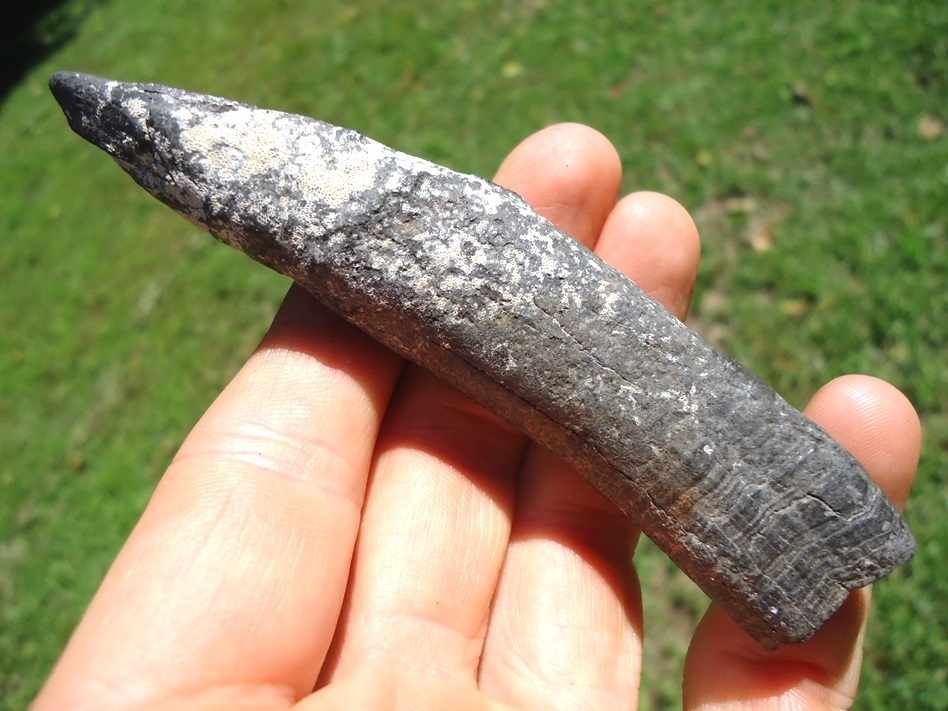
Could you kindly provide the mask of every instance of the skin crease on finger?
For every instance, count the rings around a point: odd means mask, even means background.
[[[129,577],[111,580],[62,668],[69,671],[41,708],[145,708],[164,711],[191,709],[287,708],[313,688],[314,671],[331,640],[342,593],[348,583],[348,559],[324,571],[334,571],[332,579],[301,566],[295,549],[263,540],[266,532],[309,545],[333,532],[314,526],[298,496],[313,491],[292,485],[283,498],[259,497],[246,503],[258,508],[246,523],[265,527],[248,538],[257,546],[261,568],[248,571],[246,531],[225,530],[229,519],[210,529],[226,558],[215,557],[204,539],[198,546],[175,525],[142,530],[116,570]],[[498,669],[499,656],[490,661],[490,630],[482,659],[460,676],[444,677],[368,660],[296,704],[298,709],[509,709],[481,692],[518,703],[516,692],[532,679],[560,680],[530,700],[533,707],[588,707],[591,698],[606,698],[624,708],[635,704],[641,637],[635,576],[611,585],[596,584],[590,560],[605,559],[614,573],[614,543],[601,540],[607,530],[620,537],[627,528],[610,529],[615,521],[586,523],[580,546],[561,516],[575,499],[589,504],[584,519],[612,511],[575,494],[584,484],[570,472],[549,467],[542,474],[558,477],[555,497],[539,515],[545,529],[562,533],[539,542],[539,557],[533,557],[527,539],[502,554],[503,576],[523,582],[519,590],[499,589],[490,607],[491,627],[518,606],[504,607],[503,595],[512,593],[527,618],[519,621],[522,638],[506,640],[506,651],[538,642],[560,659],[573,660],[563,674],[553,667],[530,669],[527,677],[501,676],[516,668]],[[586,127],[564,125],[545,130],[518,146],[500,169],[498,181],[526,196],[546,217],[587,244],[628,273],[680,317],[686,312],[697,255],[697,233],[687,213],[671,199],[652,193],[634,193],[615,204],[621,175],[618,158],[606,139]],[[811,643],[776,657],[745,643],[746,634],[713,607],[695,637],[685,674],[686,703],[693,708],[820,708],[845,703],[854,690],[867,595],[859,592]],[[224,434],[265,397],[268,409],[289,408],[290,420],[309,438],[324,420],[309,413],[326,405],[306,399],[319,381],[342,388],[332,415],[348,414],[354,397],[365,410],[348,435],[370,443],[377,412],[386,408],[386,389],[395,381],[399,366],[379,353],[348,329],[309,323],[304,317],[297,326],[283,325],[280,337],[252,360],[230,396],[240,395],[242,410],[223,398],[196,432],[211,425]],[[906,401],[887,385],[870,379],[840,379],[817,393],[807,412],[860,458],[891,497],[904,502],[918,455],[918,422]],[[622,662],[607,670],[624,676],[616,686],[584,696],[569,697],[570,672],[600,663],[575,651],[606,633],[590,629],[589,609],[574,581],[590,581],[616,616],[601,618],[618,627],[617,648],[603,647]],[[182,512],[182,500],[197,511],[200,477],[192,460],[182,456],[175,479],[188,485],[175,489],[173,479],[156,493],[164,511]],[[563,542],[553,556],[568,587],[545,601],[530,597],[530,565],[542,565],[545,552]],[[561,637],[544,639],[528,617],[536,611],[556,614]],[[206,568],[196,580],[179,563],[177,548],[193,548],[193,562]],[[350,348],[332,348],[336,361],[312,361],[328,334]],[[141,706],[142,697],[121,700],[123,683],[155,700],[163,693],[166,700]],[[345,498],[357,500],[361,478],[349,475]],[[352,530],[331,539],[341,552],[351,549]],[[87,692],[107,689],[114,704],[98,704]],[[289,367],[297,374],[276,386],[266,381]],[[494,666],[493,677],[477,679],[477,663]],[[358,376],[346,365],[359,348]],[[140,584],[131,596],[122,591],[129,579]],[[579,604],[559,608],[559,593]],[[519,555],[528,565],[512,570]],[[373,363],[384,363],[384,374],[373,369]],[[519,501],[515,517],[527,510]]]

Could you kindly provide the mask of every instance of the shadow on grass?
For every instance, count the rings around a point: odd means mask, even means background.
[[[102,4],[103,0],[33,0],[29,2],[9,2],[6,9],[0,12],[0,106],[5,100],[9,93],[22,79],[29,70],[72,38],[84,17],[98,4]]]

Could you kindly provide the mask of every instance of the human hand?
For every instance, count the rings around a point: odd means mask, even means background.
[[[637,696],[642,646],[641,594],[630,559],[638,535],[632,524],[564,464],[429,374],[400,359],[293,287],[261,346],[193,430],[175,458],[40,695],[33,711],[72,709],[367,709],[634,708]],[[654,193],[635,193],[617,202],[621,169],[615,151],[601,135],[578,125],[561,125],[540,132],[516,147],[495,179],[523,195],[535,209],[633,279],[682,319],[686,312],[698,262],[699,244],[693,221],[676,202]],[[811,642],[766,652],[713,604],[694,637],[685,668],[685,705],[690,708],[847,707],[855,694],[869,593],[857,590]],[[899,507],[906,499],[919,455],[919,421],[905,398],[880,380],[854,376],[834,381],[819,391],[805,412],[846,446]]]

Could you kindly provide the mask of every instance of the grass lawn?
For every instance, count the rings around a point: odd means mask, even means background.
[[[912,399],[924,420],[926,448],[907,516],[919,542],[917,558],[875,587],[859,709],[948,709],[948,527],[943,524],[948,502],[948,61],[948,3],[934,2],[769,3],[615,2],[461,0],[428,10],[418,2],[369,0],[309,2],[72,0],[64,16],[78,22],[71,40],[27,74],[0,106],[0,634],[0,709],[21,709],[35,693],[183,436],[254,347],[289,284],[194,229],[141,191],[107,157],[72,134],[45,85],[54,70],[74,69],[132,81],[156,81],[313,116],[359,130],[393,147],[486,177],[524,136],[555,121],[582,121],[613,140],[625,164],[625,188],[666,191],[694,212],[705,248],[691,324],[801,407],[820,384],[845,372],[863,372],[889,379]],[[680,665],[705,599],[647,543],[640,552],[649,636],[643,709],[680,707]]]

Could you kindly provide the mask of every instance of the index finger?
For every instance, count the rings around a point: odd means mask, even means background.
[[[240,696],[287,704],[311,690],[333,634],[345,589],[375,435],[401,365],[401,360],[294,287],[260,348],[203,417],[182,446],[129,539],[116,560],[33,709],[75,708],[92,699],[97,709],[126,708],[163,699],[197,697],[215,689],[240,688]]]

